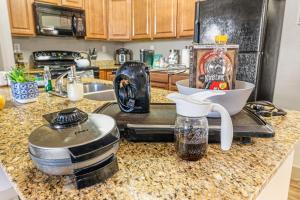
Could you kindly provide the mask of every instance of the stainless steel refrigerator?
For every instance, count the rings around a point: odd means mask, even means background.
[[[253,83],[257,86],[252,95],[251,100],[267,100],[272,101],[273,97],[279,52],[285,4],[285,0],[205,0],[196,1],[194,42],[202,44],[209,44],[214,43],[214,36],[218,34],[226,34],[230,37],[228,43],[239,44],[239,51],[237,73],[237,79]]]

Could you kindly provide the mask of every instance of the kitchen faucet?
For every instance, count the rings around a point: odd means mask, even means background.
[[[68,75],[69,71],[67,71],[63,73],[56,79],[55,85],[55,89],[54,94],[55,93],[54,95],[65,97],[67,96],[67,94],[63,84],[64,82],[64,80],[63,79]],[[51,92],[52,93],[53,95],[53,92]]]
[[[64,85],[64,79],[69,73],[71,70],[71,74],[74,76],[75,73],[76,75],[76,67],[77,66],[73,65],[68,69],[71,69],[63,73],[56,79],[55,84],[55,91],[51,91],[48,93],[58,96],[63,97],[67,97],[67,93],[65,88]]]

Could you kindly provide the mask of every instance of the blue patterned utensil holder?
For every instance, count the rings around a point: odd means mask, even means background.
[[[36,101],[39,94],[38,88],[38,84],[35,82],[16,83],[13,83],[12,81],[11,86],[12,94],[15,100],[16,101],[20,103],[27,103],[31,102]]]

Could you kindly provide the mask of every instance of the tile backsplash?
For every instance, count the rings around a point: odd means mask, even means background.
[[[97,60],[112,60],[115,50],[122,47],[124,43],[118,42],[94,41],[87,40],[81,39],[77,39],[69,37],[43,37],[39,36],[34,38],[22,37],[13,37],[13,44],[20,44],[21,50],[24,55],[24,61],[27,62],[29,61],[29,58],[33,51],[50,50],[61,50],[82,51],[86,51],[90,48],[96,48],[98,52]]]
[[[48,50],[62,50],[85,51],[91,48],[96,48],[98,52],[97,56],[97,60],[113,60],[114,53],[116,49],[124,47],[128,48],[133,50],[134,59],[139,61],[139,49],[148,49],[152,47],[154,48],[156,53],[160,53],[167,57],[170,49],[181,49],[188,45],[192,43],[192,39],[172,39],[149,41],[134,41],[124,42],[102,41],[87,40],[81,39],[77,39],[70,37],[54,37],[38,36],[36,37],[13,37],[13,44],[20,44],[20,48],[24,55],[24,61],[28,62],[29,58],[33,51]]]
[[[181,50],[182,49],[186,46],[188,46],[192,44],[192,39],[163,39],[165,40],[137,41],[132,41],[124,43],[124,47],[132,50],[133,52],[133,58],[134,60],[138,60],[140,59],[139,54],[140,49],[149,49],[153,48],[155,51],[155,53],[158,53],[163,55],[164,56],[168,56],[169,54],[169,50],[172,49],[177,49]]]

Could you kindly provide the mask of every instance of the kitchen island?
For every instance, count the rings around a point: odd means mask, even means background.
[[[76,103],[71,102],[66,99],[41,93],[37,102],[23,105],[14,105],[9,102],[4,110],[0,111],[0,164],[5,171],[21,199],[35,199],[39,200],[64,199],[68,200],[75,199],[198,199],[265,199],[267,190],[284,167],[291,164],[294,146],[300,138],[300,112],[289,111],[287,116],[275,118],[269,121],[275,126],[276,136],[268,139],[256,138],[252,145],[242,145],[234,142],[230,151],[222,152],[218,144],[209,144],[207,156],[196,162],[183,161],[177,157],[172,143],[136,143],[121,141],[120,148],[117,154],[119,171],[105,182],[80,190],[74,189],[70,183],[70,177],[49,176],[39,171],[33,164],[28,154],[28,137],[35,128],[45,123],[42,117],[44,114],[75,106],[86,112],[91,112],[106,102],[85,99]],[[152,102],[166,102],[165,96],[169,91],[158,89],[152,89]],[[8,95],[7,88],[1,88],[0,93]],[[282,181],[282,190],[286,190],[287,183]],[[290,175],[290,167],[286,174]],[[279,191],[273,190],[273,194]]]

